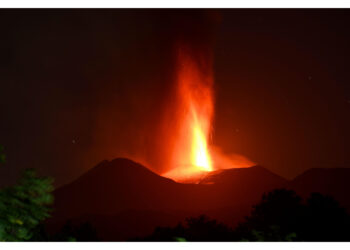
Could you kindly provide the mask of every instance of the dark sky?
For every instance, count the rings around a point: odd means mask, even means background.
[[[350,32],[350,10],[253,10],[225,10],[0,10],[0,109],[1,113],[0,132],[0,144],[4,145],[8,160],[0,170],[0,182],[5,185],[16,179],[20,171],[27,167],[35,167],[43,174],[55,176],[57,185],[68,182],[104,159],[112,159],[118,156],[125,156],[144,162],[157,173],[167,168],[160,161],[163,147],[157,138],[160,119],[170,95],[174,74],[173,42],[180,37],[199,49],[203,46],[212,48],[214,55],[215,99],[216,100],[213,142],[225,152],[241,154],[282,176],[291,178],[311,167],[349,167],[350,151],[348,144],[350,137],[350,89],[349,84]]]

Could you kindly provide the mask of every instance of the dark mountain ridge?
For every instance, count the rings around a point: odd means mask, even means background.
[[[133,237],[143,236],[150,233],[157,226],[172,226],[187,217],[204,214],[233,226],[245,216],[249,214],[251,207],[259,201],[263,193],[278,188],[288,188],[293,189],[304,196],[311,192],[321,192],[341,198],[341,204],[347,204],[344,189],[350,187],[346,181],[350,175],[350,169],[331,170],[313,169],[307,171],[293,180],[289,181],[260,166],[246,168],[230,169],[214,172],[201,180],[200,184],[188,184],[178,183],[172,180],[158,175],[139,164],[127,159],[118,158],[111,161],[104,161],[71,183],[60,188],[55,191],[55,204],[53,216],[48,222],[49,226],[54,224],[56,229],[69,219],[80,221],[89,221],[97,230],[102,240],[123,240]]]
[[[348,193],[350,189],[350,184],[349,180],[350,176],[350,168],[313,168],[306,171],[292,180],[287,187],[294,190],[299,194],[304,197],[308,196],[311,192],[318,192],[323,194],[332,196],[344,207],[350,210],[350,199]]]

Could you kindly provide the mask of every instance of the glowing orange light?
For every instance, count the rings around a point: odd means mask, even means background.
[[[208,147],[208,143],[213,115],[213,103],[212,74],[211,70],[205,72],[200,68],[201,62],[191,57],[190,53],[186,53],[181,50],[178,55],[177,90],[177,113],[175,116],[177,126],[175,129],[177,134],[175,138],[172,161],[173,165],[171,171],[164,175],[176,180],[189,179],[200,174],[204,171],[213,171],[213,165],[210,153]]]

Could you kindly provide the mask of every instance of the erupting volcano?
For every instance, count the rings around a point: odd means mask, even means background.
[[[191,179],[214,169],[212,157],[209,148],[209,141],[211,132],[214,106],[213,93],[213,79],[211,67],[211,61],[204,57],[198,58],[194,58],[188,50],[182,49],[178,51],[177,58],[176,97],[176,125],[174,129],[175,137],[171,158],[172,170],[166,173],[165,176],[177,180]]]
[[[203,50],[195,49],[181,45],[176,54],[176,68],[175,87],[171,93],[172,95],[167,105],[165,138],[162,138],[163,142],[170,148],[168,165],[170,170],[162,175],[179,182],[186,182],[197,183],[211,172],[220,169],[251,167],[256,164],[243,156],[235,154],[226,155],[219,148],[211,145],[212,126],[214,115],[214,81],[212,60],[210,50]]]

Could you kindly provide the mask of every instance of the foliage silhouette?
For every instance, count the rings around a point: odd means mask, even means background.
[[[346,210],[332,197],[318,193],[312,193],[305,201],[292,190],[282,189],[277,189],[263,195],[261,201],[253,207],[250,215],[233,230],[229,227],[204,215],[187,218],[184,224],[180,223],[174,227],[157,227],[151,235],[145,238],[132,240],[155,241],[350,241],[350,217]],[[0,191],[0,241],[99,241],[96,230],[88,222],[74,225],[70,220],[64,225],[60,232],[50,237],[45,229],[43,221],[50,216],[50,206],[53,202],[52,185],[53,180],[47,177],[39,178],[33,169],[26,169],[17,185],[4,188]],[[0,164],[5,162],[5,155],[0,145]]]
[[[44,223],[41,222],[40,224],[33,229],[33,233],[31,239],[30,237],[29,241],[38,242],[45,242],[50,241],[50,236],[47,231]]]
[[[199,215],[201,216],[187,218],[184,226],[181,222],[176,226],[172,228],[166,227],[157,227],[152,235],[141,240],[150,241],[229,241],[232,233],[232,229],[223,224],[211,219],[204,215]]]
[[[240,224],[236,229],[236,233],[242,240],[257,241],[285,241],[293,239],[302,219],[301,215],[302,215],[304,207],[301,202],[302,199],[292,190],[278,189],[263,195],[261,202],[254,206],[250,216],[246,218],[245,222]]]
[[[254,241],[349,241],[350,237],[350,229],[349,216],[344,209],[340,207],[338,202],[331,197],[323,195],[319,193],[312,193],[305,203],[301,203],[301,199],[295,192],[290,190],[281,189],[276,190],[264,195],[262,200],[258,205],[254,206],[251,215],[235,229],[236,238],[243,240]]]
[[[244,221],[237,226],[234,230],[203,215],[199,217],[191,218],[186,219],[185,227],[181,223],[174,227],[160,227],[156,228],[152,235],[141,240],[150,241],[174,241],[178,240],[195,241],[350,241],[350,218],[345,209],[340,206],[338,202],[331,197],[317,193],[312,193],[308,199],[304,202],[293,190],[277,189],[263,195],[262,199],[258,204],[254,206],[250,215],[246,217]]]
[[[35,229],[40,223],[50,216],[51,207],[50,206],[53,201],[53,196],[51,193],[53,190],[52,179],[48,177],[37,177],[34,169],[26,169],[24,172],[18,184],[10,187],[3,188],[0,192],[0,241],[19,241],[30,240],[34,233]]]
[[[51,241],[77,241],[82,242],[95,241],[99,241],[96,230],[95,229],[90,223],[86,222],[77,225],[77,224],[74,225],[72,221],[68,220],[66,223],[58,233],[52,237]]]
[[[300,240],[309,241],[350,241],[350,218],[345,209],[341,207],[337,201],[333,197],[320,194],[321,193],[313,193],[307,200],[304,218],[302,226],[300,229]]]

